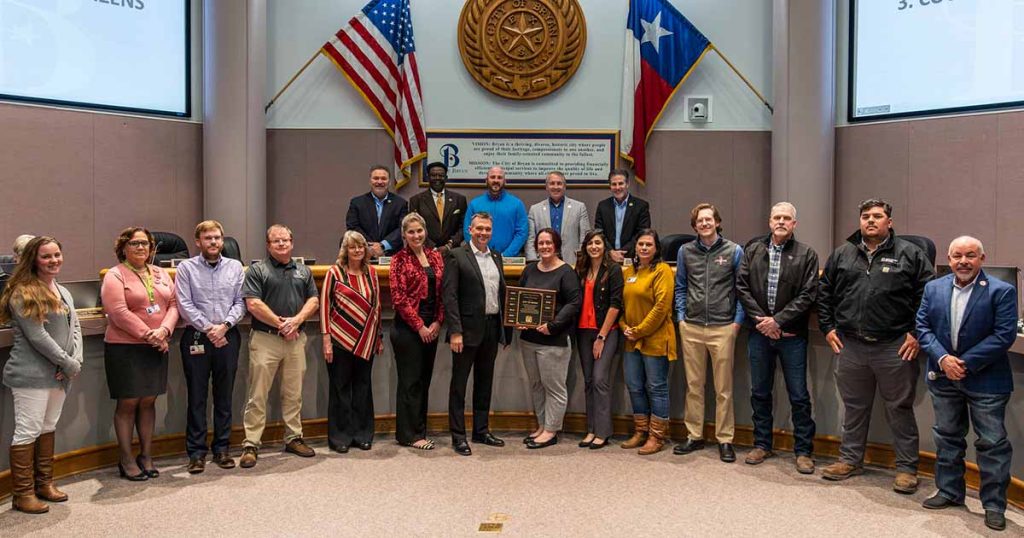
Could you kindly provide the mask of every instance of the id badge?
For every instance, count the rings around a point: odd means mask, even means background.
[[[204,344],[195,344],[189,346],[189,351],[191,356],[201,355],[205,354],[205,348]]]
[[[635,276],[634,276],[627,279],[627,283],[634,283],[637,281],[637,277]]]
[[[158,304],[153,304],[146,308],[147,315],[153,315],[160,312],[160,308]]]

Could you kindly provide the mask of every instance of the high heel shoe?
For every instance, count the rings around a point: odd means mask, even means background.
[[[118,468],[120,477],[127,480],[132,481],[145,481],[149,478],[145,470],[140,467],[140,472],[136,475],[131,475],[127,474],[122,464],[118,461]]]
[[[143,456],[140,453],[136,458],[137,465],[144,474],[149,478],[155,478],[159,477],[160,473],[155,467],[152,469],[146,469],[142,463]]]

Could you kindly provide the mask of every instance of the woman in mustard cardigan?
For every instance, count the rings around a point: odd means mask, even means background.
[[[621,327],[625,338],[624,369],[634,415],[635,431],[633,436],[621,445],[623,449],[640,447],[638,454],[643,455],[654,454],[663,448],[668,434],[669,422],[669,394],[668,381],[669,361],[676,360],[676,341],[674,324],[671,318],[674,287],[674,276],[670,267],[662,261],[660,240],[655,229],[644,229],[636,240],[636,253],[632,266],[622,270],[625,283],[623,293],[624,313],[621,319]]]

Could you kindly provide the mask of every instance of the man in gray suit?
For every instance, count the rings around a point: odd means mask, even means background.
[[[563,260],[571,265],[575,265],[577,252],[581,246],[582,239],[591,228],[586,206],[581,202],[565,196],[566,184],[564,173],[557,171],[552,171],[546,177],[546,188],[549,198],[531,206],[528,216],[528,234],[525,249],[527,261],[534,261],[539,258],[535,246],[535,238],[537,231],[550,227],[558,231],[562,240],[561,254]]]

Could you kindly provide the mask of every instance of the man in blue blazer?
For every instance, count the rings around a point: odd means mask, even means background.
[[[403,248],[401,222],[408,211],[408,202],[399,195],[389,192],[390,174],[386,166],[376,165],[370,169],[370,192],[351,199],[346,218],[346,230],[355,230],[363,235],[368,244],[368,255],[372,258],[392,255]]]
[[[939,491],[922,503],[925,508],[938,509],[962,505],[965,497],[964,460],[969,419],[978,438],[975,445],[981,478],[980,494],[988,527],[997,530],[1005,529],[1006,492],[1009,483],[1012,451],[1004,425],[1005,410],[1014,386],[1007,351],[1015,340],[1018,315],[1015,287],[986,275],[981,268],[985,258],[982,242],[972,237],[964,236],[953,240],[949,246],[948,259],[952,274],[927,283],[916,321],[920,344],[928,358],[928,385],[933,401],[935,420],[933,431],[937,452],[934,477]]]

